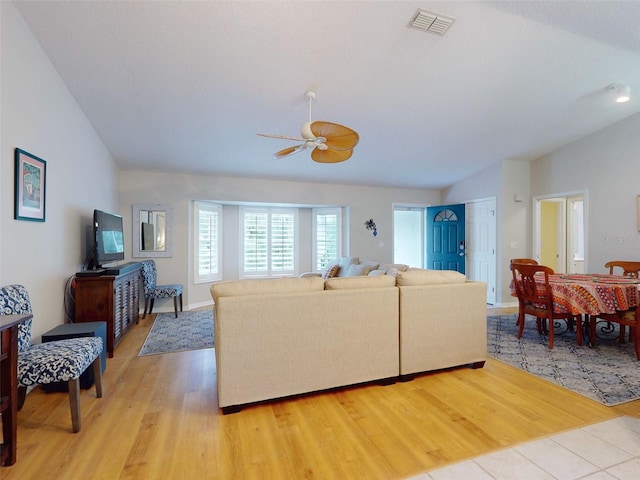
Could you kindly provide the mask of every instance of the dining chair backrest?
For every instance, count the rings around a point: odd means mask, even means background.
[[[509,265],[513,275],[514,287],[521,306],[534,306],[537,308],[545,308],[553,312],[553,298],[549,281],[549,275],[554,274],[554,270],[547,266],[513,262]],[[544,284],[540,285],[536,280],[536,274],[541,273],[544,275]]]
[[[605,264],[605,268],[609,268],[609,273],[614,274],[616,268],[622,268],[622,276],[633,278],[639,278],[640,274],[640,261],[610,261]]]
[[[32,309],[28,293],[25,287],[21,284],[5,285],[0,288],[0,315],[23,314],[32,314]],[[32,319],[30,318],[18,324],[18,352],[26,351],[31,345],[31,333]]]
[[[145,295],[152,291],[156,288],[157,276],[157,272],[155,262],[154,260],[146,260],[140,263],[143,265],[141,270]]]
[[[538,265],[538,263],[535,259],[529,258],[520,258],[518,259],[511,259],[510,262],[511,263],[530,264],[531,265]]]

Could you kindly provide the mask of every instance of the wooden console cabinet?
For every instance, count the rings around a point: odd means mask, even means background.
[[[109,357],[113,357],[113,351],[130,327],[139,321],[139,303],[141,284],[140,263],[128,267],[124,273],[114,275],[86,276],[75,276],[75,322],[88,322],[105,321],[107,326],[107,353]]]

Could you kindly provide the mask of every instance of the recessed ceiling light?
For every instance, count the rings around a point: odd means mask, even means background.
[[[622,103],[626,102],[630,100],[630,86],[619,83],[614,83],[609,86],[609,89],[615,91],[615,101],[618,103]]]

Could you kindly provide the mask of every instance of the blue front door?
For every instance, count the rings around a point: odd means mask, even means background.
[[[427,268],[435,270],[453,270],[465,274],[465,204],[450,205],[431,207],[427,208],[427,219],[426,223],[427,237],[426,248]]]

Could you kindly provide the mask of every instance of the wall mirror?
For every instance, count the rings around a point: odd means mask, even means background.
[[[133,257],[172,257],[172,237],[173,209],[170,205],[152,204],[133,204]]]

